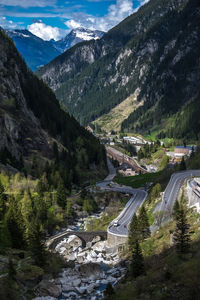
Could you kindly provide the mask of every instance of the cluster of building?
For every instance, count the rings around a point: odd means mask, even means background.
[[[127,137],[123,137],[123,141],[126,143],[127,143],[131,144],[135,146],[137,153],[140,149],[140,148],[146,144],[151,144],[151,142],[149,142],[141,138],[129,136],[125,136]]]
[[[124,142],[125,142],[136,145],[141,145],[141,146],[147,143],[148,142],[142,139],[137,137],[127,136],[125,137],[123,137]]]
[[[170,162],[175,163],[180,163],[184,157],[184,159],[185,159],[189,157],[190,157],[191,153],[196,151],[196,146],[176,146],[174,150],[174,152],[167,152],[167,154],[170,158]]]

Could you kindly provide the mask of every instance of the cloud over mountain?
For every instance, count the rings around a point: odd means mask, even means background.
[[[53,39],[57,41],[58,40],[64,35],[62,34],[66,34],[67,31],[61,29],[57,27],[53,27],[49,25],[47,25],[41,22],[36,22],[28,26],[28,30],[35,35],[43,39],[44,40],[49,40]]]

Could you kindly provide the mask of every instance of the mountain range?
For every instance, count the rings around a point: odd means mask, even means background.
[[[73,175],[76,164],[79,169],[79,175],[82,169],[86,173],[94,172],[97,166],[105,167],[105,157],[103,148],[95,137],[78,124],[78,122],[61,108],[59,103],[51,89],[35,76],[33,72],[28,69],[25,63],[17,51],[12,40],[1,29],[0,34],[0,133],[0,163],[14,167],[18,169],[23,167],[31,173],[30,167],[34,159],[33,168],[37,167],[36,160],[38,163],[38,173],[40,175],[46,163],[54,165],[53,172],[60,171],[66,184],[74,181],[77,176]]]
[[[37,36],[36,36],[26,29],[22,30],[18,29],[14,30],[6,30],[7,35],[13,39],[19,52],[25,60],[28,66],[34,71],[38,68],[46,64],[53,59],[62,53],[76,44],[86,40],[97,39],[101,38],[105,32],[97,31],[93,31],[88,29],[82,28],[76,28],[78,29],[73,29],[70,33],[60,40],[56,41],[55,40],[45,41]]]
[[[104,129],[105,122],[111,130],[114,119],[119,121],[117,125],[118,130],[131,131],[142,133],[156,132],[157,136],[162,137],[166,136],[181,139],[198,139],[200,131],[199,120],[199,106],[200,66],[199,54],[200,48],[200,32],[199,19],[200,3],[196,0],[151,0],[136,12],[105,34],[100,40],[84,42],[73,47],[40,69],[37,73],[55,92],[57,97],[66,105],[68,111],[72,114],[84,125],[94,121]],[[118,104],[126,106],[126,112],[122,118]],[[111,109],[116,109],[115,114]]]
[[[86,41],[93,40],[97,40],[101,38],[104,34],[104,32],[97,30],[92,30],[80,27],[80,28],[73,29],[73,30],[62,39],[57,41],[51,40],[51,42],[54,47],[55,48],[62,53],[75,45],[81,42]]]

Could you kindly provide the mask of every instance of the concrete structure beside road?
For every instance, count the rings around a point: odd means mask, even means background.
[[[106,152],[108,157],[113,160],[117,160],[118,161],[120,165],[125,164],[130,168],[131,168],[135,171],[143,174],[148,173],[147,170],[140,166],[136,160],[131,157],[128,156],[119,151],[114,148],[106,146]]]
[[[172,174],[172,175],[163,195],[161,204],[160,205],[158,210],[157,211],[164,213],[162,214],[160,224],[162,224],[166,222],[171,220],[174,205],[177,198],[178,198],[181,187],[184,183],[184,181],[196,176],[200,176],[200,170],[188,170],[180,172],[179,172]]]
[[[188,180],[187,185],[187,192],[189,201],[188,204],[189,207],[195,207],[198,213],[199,211],[200,213],[200,178],[195,178],[191,180]]]

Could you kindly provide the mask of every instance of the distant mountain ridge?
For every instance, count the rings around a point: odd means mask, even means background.
[[[178,138],[197,139],[200,132],[199,122],[195,114],[199,109],[200,63],[199,57],[200,49],[200,31],[199,20],[200,2],[196,0],[150,0],[134,14],[130,16],[108,32],[99,40],[85,42],[77,45],[64,53],[39,70],[37,74],[46,81],[55,92],[57,96],[66,106],[69,112],[73,114],[81,123],[85,125],[103,115],[108,114],[115,107],[130,97],[137,95],[135,106],[138,109],[130,109],[130,116],[125,115],[127,119],[121,124],[122,130],[143,133],[155,131],[163,137],[167,136]],[[182,114],[186,115],[184,122],[179,122]],[[187,112],[189,106],[193,109]]]
[[[95,40],[100,39],[104,34],[104,32],[96,30],[92,30],[80,27],[80,28],[73,29],[73,30],[62,39],[58,41],[52,41],[53,46],[59,51],[62,53],[68,49],[79,43],[84,41]]]
[[[38,68],[46,64],[61,53],[61,52],[56,49],[55,48],[50,42],[42,40],[42,39],[32,34],[30,31],[26,30],[21,30],[15,29],[17,30],[6,30],[7,35],[12,38],[19,52],[22,56],[26,62],[29,67],[34,71]]]
[[[62,53],[76,44],[85,40],[98,39],[102,37],[104,33],[96,30],[94,31],[82,28],[78,28],[73,30],[62,39],[58,41],[51,40],[49,41],[45,41],[37,36],[33,34],[29,31],[25,29],[23,30],[19,29],[11,30],[6,30],[7,35],[12,38],[15,43],[18,50],[25,60],[28,66],[34,71],[40,67],[47,64],[50,61]]]

